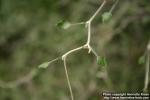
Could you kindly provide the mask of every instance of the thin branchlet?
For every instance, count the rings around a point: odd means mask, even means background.
[[[66,59],[68,55],[72,54],[74,52],[78,51],[82,49],[88,49],[88,53],[92,52],[97,58],[98,56],[98,55],[96,51],[92,48],[90,44],[91,40],[91,24],[94,19],[97,15],[102,9],[106,3],[107,0],[104,0],[100,6],[93,15],[93,16],[90,17],[89,20],[85,21],[86,22],[82,22],[71,24],[69,25],[73,26],[86,24],[85,25],[86,27],[88,32],[87,41],[84,45],[81,46],[71,50],[67,52],[61,56],[48,62],[48,65],[58,60],[62,59],[62,60],[64,63],[64,67],[67,81],[69,90],[70,92],[71,100],[74,100],[74,97],[71,85],[69,78],[69,75],[68,74],[66,60],[68,59]],[[14,82],[10,82],[10,84],[5,84],[5,83],[0,81],[0,87],[7,88],[11,88],[21,84],[27,82],[33,78],[33,77],[38,73],[34,71],[33,72],[24,78],[22,79],[20,79]],[[110,11],[112,12],[112,11],[115,7],[118,4],[116,3],[120,0],[117,0],[115,4],[112,7]],[[146,77],[145,87],[146,89],[147,87],[147,79]]]
[[[77,25],[85,24],[87,26],[88,34],[86,45],[85,43],[84,45],[71,50],[67,52],[61,56],[64,63],[64,65],[66,76],[69,89],[70,90],[71,100],[74,100],[74,98],[71,85],[69,78],[67,69],[66,60],[67,56],[72,53],[78,51],[82,49],[88,49],[89,50],[88,53],[93,52],[93,53],[96,57],[98,55],[95,51],[90,45],[91,37],[91,23],[96,16],[101,10],[105,4],[106,2],[106,0],[103,1],[103,2],[93,15],[88,21],[74,24],[71,24],[72,26]]]
[[[106,2],[106,0],[104,0],[100,6],[93,15],[94,16],[90,17],[90,19],[84,22],[82,22],[71,24],[69,25],[73,26],[85,24],[87,27],[86,26],[88,33],[87,42],[83,45],[74,49],[71,50],[62,55],[63,56],[57,57],[57,58],[50,61],[49,60],[49,64],[50,64],[58,60],[62,59],[64,63],[64,67],[66,76],[69,89],[71,97],[71,100],[74,100],[74,98],[71,85],[69,78],[67,69],[66,60],[67,56],[74,52],[78,51],[82,49],[87,49],[89,50],[88,53],[92,52],[95,56],[99,56],[98,55],[95,51],[90,45],[91,37],[91,23],[96,16],[101,10],[104,6]],[[26,77],[18,81],[18,79],[16,83],[14,82],[7,85],[3,85],[4,82],[1,82],[0,80],[0,86],[5,88],[8,88],[6,87],[10,88],[16,86],[16,84],[18,85],[27,81],[33,78],[36,74],[32,74],[34,75],[30,74],[32,75],[28,77],[30,78],[27,77],[26,79]],[[1,85],[2,83],[2,86]]]
[[[147,48],[146,52],[147,50],[146,55],[146,64],[145,67],[146,65],[145,72],[145,76],[144,87],[144,91],[147,91],[149,79],[149,75],[150,61],[150,40],[147,46]]]
[[[112,13],[114,9],[117,5],[119,2],[119,0],[116,0],[109,12]]]
[[[64,67],[67,80],[68,87],[70,92],[71,100],[75,100],[74,99],[73,93],[71,85],[69,78],[68,71],[67,71],[66,58],[63,59],[64,63]]]
[[[85,24],[86,27],[88,32],[87,41],[85,44],[74,49],[70,50],[61,56],[61,60],[62,59],[64,63],[64,67],[67,80],[68,86],[70,92],[71,98],[71,100],[74,100],[74,98],[71,85],[69,78],[68,72],[67,69],[66,60],[67,56],[73,53],[82,49],[88,49],[88,53],[92,52],[97,58],[98,56],[98,55],[94,49],[92,48],[90,44],[91,40],[91,24],[94,19],[97,15],[102,9],[106,3],[106,0],[104,0],[100,6],[93,15],[93,16],[90,17],[89,20],[85,21],[86,22],[82,22],[71,24],[70,25],[72,26]],[[59,60],[57,58],[53,60],[51,61],[53,62]],[[112,10],[113,10],[117,3],[116,2],[113,6]]]
[[[66,75],[67,80],[69,89],[70,91],[71,96],[71,100],[74,100],[73,94],[70,81],[69,82],[69,78],[67,70],[66,61],[66,57],[70,54],[76,51],[80,51],[79,50],[87,48],[89,50],[88,53],[93,52],[93,54],[97,56],[97,52],[96,54],[95,49],[94,51],[92,47],[91,49],[90,43],[91,39],[91,23],[96,16],[101,10],[105,4],[106,2],[106,0],[104,0],[100,7],[98,9],[89,20],[85,22],[87,27],[88,32],[88,36],[86,44],[84,45],[71,50],[66,53],[62,55],[62,59],[64,62],[64,64]],[[84,22],[80,23],[78,24],[84,24]]]
[[[93,15],[94,16],[90,17],[90,19],[85,22],[81,22],[81,24],[86,23],[87,28],[88,32],[88,36],[86,44],[84,45],[71,50],[66,53],[62,55],[62,59],[66,58],[70,53],[86,48],[90,51],[87,53],[90,53],[92,48],[91,48],[90,44],[91,38],[91,23],[96,16],[101,10],[104,6],[106,2],[106,0],[103,1],[103,2]],[[94,53],[94,52],[93,51],[93,53]]]

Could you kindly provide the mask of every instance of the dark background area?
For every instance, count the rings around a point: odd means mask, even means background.
[[[55,26],[61,20],[66,20],[73,23],[85,21],[89,19],[101,4],[103,0],[0,0],[0,100],[69,100],[70,97],[62,60],[52,64],[46,69],[38,69],[38,66],[42,63],[53,59],[60,56],[68,51],[84,44],[87,38],[87,32],[84,25],[72,27],[66,30],[61,29]],[[113,15],[111,19],[108,23],[102,23],[102,19],[101,16],[102,12],[108,11],[115,2],[112,0],[106,0],[108,1],[101,13],[97,15],[92,24],[92,35],[91,44],[95,50],[99,53],[100,56],[105,56],[107,61],[107,67],[97,65],[96,59],[92,54],[88,54],[86,49],[79,51],[69,56],[67,60],[67,65],[70,79],[75,97],[75,100],[101,100],[101,92],[105,91],[116,92],[142,92],[144,86],[145,72],[145,63],[141,64],[138,63],[139,58],[144,54],[150,38],[150,0],[120,0],[113,12]]]

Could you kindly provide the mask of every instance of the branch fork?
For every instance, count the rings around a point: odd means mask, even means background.
[[[106,2],[106,0],[104,0],[102,4],[101,5],[93,15],[90,19],[85,22],[85,26],[87,27],[88,31],[88,36],[86,44],[77,48],[73,49],[62,55],[62,59],[64,62],[64,58],[65,60],[67,56],[72,53],[79,50],[84,49],[88,49],[88,53],[89,53],[93,52],[94,53],[93,51],[91,45],[90,47],[91,35],[91,23],[96,16],[101,10],[105,4]]]

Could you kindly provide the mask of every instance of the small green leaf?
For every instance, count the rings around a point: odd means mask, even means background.
[[[139,64],[144,64],[146,59],[145,60],[145,56],[141,56],[138,61]]]
[[[102,15],[102,22],[107,22],[111,19],[112,15],[110,12],[104,12]]]
[[[106,65],[106,61],[105,57],[102,57],[98,56],[97,59],[97,64],[100,65],[105,66]]]
[[[43,63],[37,67],[41,68],[47,68],[50,63],[51,62],[45,62]]]
[[[57,27],[58,25],[58,27],[63,29],[67,29],[71,26],[70,22],[62,20],[56,24]]]

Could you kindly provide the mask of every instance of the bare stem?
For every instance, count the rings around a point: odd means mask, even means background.
[[[60,57],[58,57],[54,59],[49,62],[49,64],[50,64],[62,58]]]
[[[71,24],[72,25],[78,25],[85,24],[87,26],[88,32],[87,43],[86,41],[85,45],[78,47],[67,52],[61,56],[64,63],[64,65],[66,76],[69,89],[71,96],[71,100],[74,100],[73,94],[70,81],[69,78],[67,70],[66,61],[67,56],[72,53],[76,51],[78,51],[82,49],[88,49],[89,50],[88,53],[90,53],[92,51],[95,56],[99,56],[98,55],[93,49],[90,45],[91,37],[91,23],[96,16],[101,10],[105,4],[106,2],[106,0],[103,1],[103,2],[97,10],[93,15],[88,21],[79,23]],[[60,58],[57,58],[51,61],[52,62],[53,62],[59,59]]]
[[[116,6],[118,4],[119,0],[116,0],[116,1],[113,5],[109,12],[112,13],[112,12]]]
[[[64,63],[64,67],[66,76],[69,89],[71,97],[71,100],[74,100],[74,98],[71,85],[69,78],[68,71],[67,71],[66,58],[63,59]]]
[[[147,91],[149,78],[149,74],[150,60],[150,41],[147,47],[147,56],[146,63],[145,76],[144,89],[144,91]]]
[[[91,22],[101,10],[105,4],[106,2],[106,0],[104,0],[102,4],[101,5],[93,15],[89,20]]]
[[[98,55],[96,51],[91,47],[91,50],[96,57],[98,57]]]
[[[90,44],[91,36],[91,22],[87,22],[88,32],[88,37],[87,44]]]
[[[84,45],[77,48],[73,49],[62,55],[62,59],[66,58],[68,55],[76,51],[80,50],[84,48],[88,48],[89,49],[89,53],[90,53],[92,48],[91,48],[90,44],[91,38],[91,23],[96,16],[101,10],[105,4],[106,2],[106,0],[103,1],[103,2],[97,10],[93,15],[88,21],[79,23],[80,24],[85,24],[86,23],[88,30],[88,36],[87,43]],[[93,52],[94,54],[96,53],[94,52]]]
[[[106,0],[104,0],[100,7],[98,9],[94,14],[88,21],[75,24],[71,24],[73,25],[77,25],[84,24],[86,23],[88,30],[88,38],[86,44],[84,45],[71,50],[66,53],[62,55],[62,59],[64,62],[64,66],[67,80],[69,89],[70,90],[71,98],[73,100],[74,98],[73,99],[73,94],[70,82],[68,75],[66,64],[66,57],[70,54],[76,51],[78,51],[82,49],[86,48],[90,51],[87,52],[90,53],[92,51],[94,55],[98,56],[96,52],[92,49],[90,45],[91,37],[91,23],[96,16],[100,11],[105,4],[106,2]]]
[[[77,48],[73,49],[62,55],[62,60],[63,60],[70,54],[74,52],[82,49],[86,47],[85,46],[86,45],[81,46]]]
[[[69,24],[72,26],[81,25],[85,24],[85,22],[81,22],[77,23]]]

